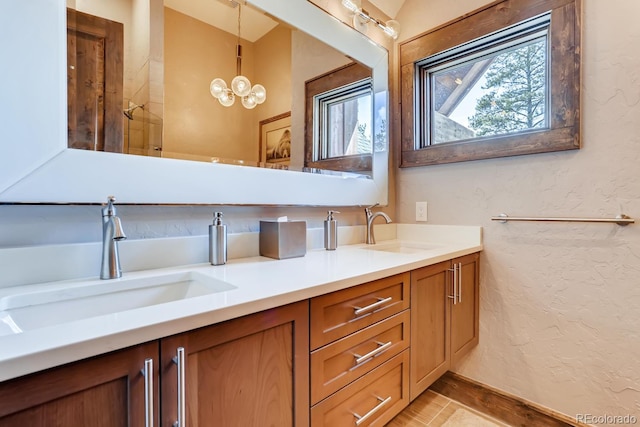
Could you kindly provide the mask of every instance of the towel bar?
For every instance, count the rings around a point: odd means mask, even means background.
[[[554,222],[582,222],[605,223],[616,223],[617,225],[624,226],[634,223],[636,221],[623,213],[614,218],[576,218],[554,217],[511,217],[504,213],[502,213],[497,216],[491,217],[491,221],[498,221],[505,223],[508,221],[531,221]]]

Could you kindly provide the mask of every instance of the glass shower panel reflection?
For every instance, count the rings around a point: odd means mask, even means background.
[[[162,129],[163,127],[162,118],[146,110],[144,105],[139,105],[129,102],[129,107],[123,111],[125,123],[124,130],[124,146],[125,152],[129,154],[160,157],[162,156]]]

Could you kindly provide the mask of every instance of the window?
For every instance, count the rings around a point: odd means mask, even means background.
[[[528,0],[506,0],[478,11],[405,43],[400,46],[402,91],[402,140],[401,167],[409,167],[579,148],[579,32],[575,1],[553,2],[562,4],[551,10],[545,9],[545,3]]]
[[[314,122],[318,123],[314,130],[314,138],[317,142],[314,146],[314,160],[325,160],[350,155],[372,154],[371,122],[372,100],[370,79],[366,79],[314,96]]]
[[[305,167],[345,171],[363,172],[371,170],[371,156],[375,138],[373,131],[371,73],[369,69],[354,63],[328,73],[306,82],[306,104]]]

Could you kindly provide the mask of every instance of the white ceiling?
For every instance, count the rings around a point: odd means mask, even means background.
[[[379,9],[391,18],[394,19],[401,8],[405,2],[405,0],[368,0],[373,4]]]
[[[237,7],[231,7],[232,2],[228,0],[164,0],[164,5],[179,12],[197,19],[232,34],[237,34],[238,24],[238,11]],[[242,6],[241,15],[241,38],[253,42],[254,42],[275,27],[278,23],[254,8]]]
[[[164,0],[164,5],[179,12],[197,19],[232,34],[237,34],[237,21],[238,17],[237,4],[234,0]],[[253,43],[276,26],[277,22],[252,7],[242,6],[241,37]],[[368,0],[389,17],[394,18],[406,0]],[[337,2],[341,0],[331,0]]]

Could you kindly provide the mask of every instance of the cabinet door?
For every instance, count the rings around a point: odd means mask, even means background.
[[[451,362],[453,366],[479,342],[479,254],[476,253],[453,260],[453,264],[458,266],[458,289],[456,293],[457,298],[456,303],[451,305]]]
[[[451,264],[447,261],[419,269],[411,272],[411,351],[410,399],[414,399],[450,368],[450,328],[449,315],[450,305],[448,296],[452,294],[452,281],[449,269]]]
[[[240,426],[309,426],[309,320],[308,302],[305,301],[251,315],[170,337],[161,340],[162,414],[162,426],[171,426],[178,418],[178,407],[184,408],[186,419],[182,425],[194,427],[221,426],[229,427]],[[179,348],[183,349],[184,394],[178,391],[179,371],[177,361]],[[184,404],[180,404],[179,395],[184,395]]]
[[[157,379],[159,350],[157,342],[152,342],[52,369],[1,383],[0,388],[0,425],[4,427],[26,427],[51,426],[82,427],[145,426],[145,378],[143,372],[146,358],[154,361],[151,379]],[[152,394],[154,402],[153,408],[158,408],[157,391],[153,385],[157,385],[158,381],[154,381],[148,386],[153,387]],[[157,423],[157,415],[153,419]]]

